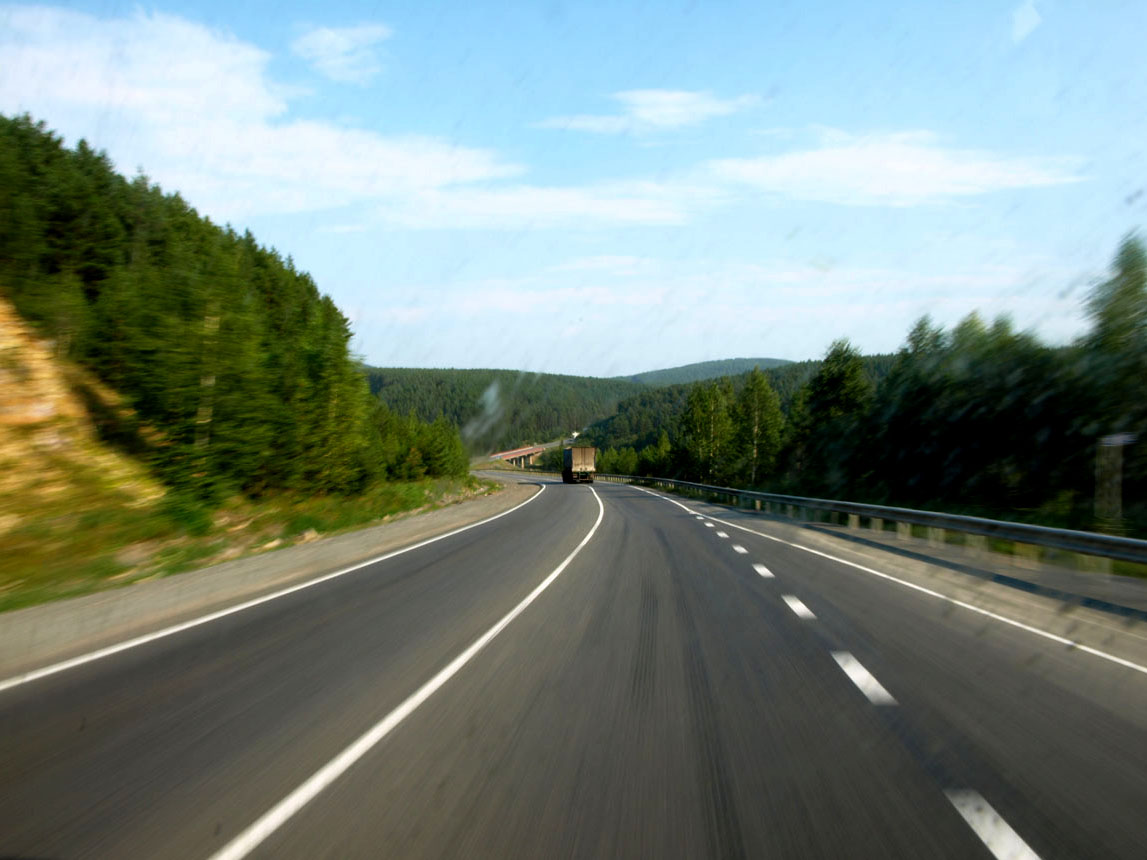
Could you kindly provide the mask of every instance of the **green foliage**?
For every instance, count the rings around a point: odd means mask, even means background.
[[[821,366],[808,385],[807,405],[812,420],[817,423],[831,422],[863,415],[871,399],[873,386],[865,374],[861,356],[846,340],[837,340],[831,345]]]
[[[682,420],[681,435],[696,472],[704,482],[713,483],[723,480],[729,472],[733,431],[733,424],[730,414],[730,403],[732,399],[732,385],[727,380],[719,382],[700,383],[691,388]]]
[[[690,387],[685,384],[647,390],[619,402],[616,414],[595,423],[585,433],[599,448],[631,446],[640,451],[658,441],[662,434],[668,434],[671,442],[679,445],[680,418],[684,411]]]
[[[1090,340],[1092,348],[1099,353],[1110,355],[1129,355],[1142,356],[1147,345],[1147,254],[1141,241],[1135,235],[1128,235],[1121,244],[1115,258],[1112,277],[1096,287],[1087,305],[1094,325]]]
[[[667,432],[663,430],[659,435],[656,443],[645,447],[640,451],[637,474],[648,475],[662,475],[669,474],[673,468],[673,449]]]
[[[471,453],[482,454],[565,437],[614,412],[620,399],[641,390],[643,386],[626,381],[547,374],[532,374],[501,370],[439,370],[435,369],[367,368],[367,374],[372,392],[391,409],[403,413],[411,412],[426,422],[440,415],[459,428]]]
[[[926,504],[953,499],[965,504],[1017,508],[1035,508],[1070,491],[1090,498],[1094,440],[1086,430],[1096,416],[1094,399],[1087,394],[1077,350],[1053,350],[1038,343],[1030,334],[1015,333],[1005,318],[989,327],[973,314],[946,334],[921,321],[913,331],[892,375],[877,393],[871,424],[873,489],[886,496]]]
[[[563,468],[563,450],[562,446],[554,446],[543,451],[537,462],[538,467],[544,470],[554,472],[560,472]],[[595,467],[602,470],[600,464],[600,454],[599,460]]]
[[[283,492],[257,499],[234,496],[210,511],[199,500],[169,492],[157,505],[141,504],[107,488],[90,487],[79,503],[71,490],[63,497],[44,497],[40,508],[25,508],[19,525],[0,534],[0,612],[51,600],[128,584],[231,559],[240,555],[309,539],[308,530],[327,535],[367,525],[405,511],[448,503],[481,491],[482,485],[469,476],[408,482],[390,481],[376,483],[358,495]]]
[[[838,340],[831,345],[822,363],[795,402],[791,411],[786,456],[791,479],[800,481],[808,492],[818,495],[835,495],[851,487],[857,461],[854,456],[859,447],[873,393],[873,385],[866,373],[861,356],[846,340]]]
[[[685,475],[689,469],[676,457],[684,450],[680,436],[681,421],[692,385],[684,384],[648,389],[619,401],[616,414],[596,422],[587,429],[586,435],[600,448],[631,446],[640,452],[657,443],[662,433],[666,433],[675,452],[672,465],[678,475]],[[789,414],[797,397],[821,366],[821,361],[806,361],[760,370],[770,387],[778,396],[782,413]],[[862,356],[865,376],[874,384],[887,377],[895,361],[895,355]],[[746,373],[738,377],[729,377],[735,394],[739,394],[750,374]]]
[[[464,474],[468,465],[458,434],[448,422],[396,421],[378,410],[363,373],[349,353],[350,325],[328,296],[321,295],[311,278],[246,234],[241,236],[202,217],[176,194],[165,194],[141,175],[130,182],[115,173],[107,157],[82,141],[71,151],[43,125],[26,117],[0,118],[0,283],[17,309],[56,342],[58,352],[89,368],[106,384],[126,397],[152,441],[143,453],[160,478],[183,499],[213,505],[234,491],[256,496],[271,491],[358,493],[375,480]]]
[[[635,475],[639,473],[638,465],[639,459],[637,452],[631,447],[627,447],[620,449],[609,448],[598,453],[595,466],[598,471],[608,474]]]
[[[1132,533],[1147,534],[1147,398],[1142,397],[1142,380],[1147,377],[1147,254],[1139,237],[1130,235],[1118,247],[1109,278],[1096,285],[1088,303],[1093,330],[1071,348],[1049,348],[1002,317],[988,324],[974,313],[946,332],[924,317],[914,325],[897,355],[861,357],[845,340],[834,343],[822,361],[790,364],[725,380],[653,389],[620,402],[617,414],[592,426],[587,434],[602,450],[602,472],[622,465],[623,451],[636,451],[639,473],[752,486],[804,495],[830,495],[866,501],[1032,519],[1075,528],[1093,528],[1096,448],[1100,435],[1130,431],[1140,438],[1124,451],[1123,482],[1125,525]],[[751,446],[753,415],[768,415],[758,439],[756,470]]]
[[[766,377],[759,369],[754,368],[746,377],[734,409],[736,457],[737,461],[736,474],[744,485],[750,487],[758,486],[764,478],[770,476],[774,468],[781,443],[784,420],[779,398]]]
[[[171,492],[164,497],[161,508],[163,514],[170,520],[172,524],[188,534],[196,537],[205,535],[210,531],[212,524],[210,512],[199,499],[180,492]]]
[[[701,362],[677,367],[640,373],[624,378],[628,380],[653,386],[677,385],[722,378],[746,373],[754,368],[767,369],[782,367],[792,363],[782,359],[766,358],[735,358]]]

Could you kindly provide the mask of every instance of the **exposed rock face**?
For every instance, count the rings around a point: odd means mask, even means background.
[[[0,533],[13,526],[21,516],[49,497],[63,497],[92,492],[93,474],[101,487],[142,505],[163,495],[163,491],[140,464],[99,442],[85,406],[73,392],[71,380],[80,376],[80,371],[55,357],[52,343],[40,338],[0,293]],[[84,477],[82,492],[76,481]]]
[[[70,391],[61,374],[53,357],[51,343],[37,338],[7,300],[0,298],[0,425],[32,425],[44,423],[58,417],[76,419],[84,417],[84,411]]]

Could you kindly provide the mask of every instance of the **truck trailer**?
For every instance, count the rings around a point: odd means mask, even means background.
[[[563,449],[563,461],[562,478],[564,483],[594,482],[595,462],[596,449],[592,447],[571,447]]]

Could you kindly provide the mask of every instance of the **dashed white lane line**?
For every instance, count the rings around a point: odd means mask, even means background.
[[[714,523],[710,522],[705,522],[704,525],[709,528],[715,528]]]
[[[896,700],[851,653],[842,651],[834,651],[831,655],[845,673],[869,700],[873,705],[896,705]]]
[[[799,618],[807,620],[815,620],[816,616],[799,598],[793,595],[783,595],[782,598],[788,606]]]
[[[970,790],[946,790],[945,794],[956,809],[993,855],[1000,860],[1041,860],[1038,856],[977,791]]]
[[[960,814],[998,860],[1041,860],[979,793],[971,790],[948,790],[944,793]],[[1038,629],[865,566],[849,561],[733,523],[719,521],[724,524],[851,567],[943,600],[1044,637],[1071,645],[1093,655],[1145,673],[1147,668],[1140,665]],[[894,698],[849,652],[832,652],[834,659],[874,705],[896,705]],[[695,513],[684,504],[662,494],[640,487],[636,488],[678,506],[690,514]],[[753,569],[763,578],[774,578],[774,574],[764,565],[754,562]]]
[[[508,510],[473,523],[314,578],[174,625],[34,670],[28,671],[0,681],[0,692],[92,662],[193,628],[296,592],[301,591],[372,565],[426,546],[494,521],[513,513],[538,498],[545,489],[546,484],[539,484],[538,492]]]
[[[542,593],[568,566],[593,537],[603,520],[604,507],[596,491],[590,487],[599,507],[599,513],[593,526],[571,553],[531,592],[492,627],[402,703],[278,803],[214,855],[210,860],[239,860],[254,850],[307,804],[342,775],[456,674],[478,653],[497,636]]]
[[[733,544],[733,550],[739,554],[747,554],[748,550],[743,546],[738,544]]]
[[[698,520],[703,520],[704,518],[703,516],[699,515],[695,515],[695,518]]]
[[[1141,673],[1147,675],[1147,665],[1140,664],[1071,639],[1042,629],[903,579],[849,560],[728,521],[716,520],[723,524],[825,559],[829,560],[940,600],[1052,641]],[[674,504],[679,504],[675,500],[665,499]]]
[[[719,538],[728,538],[728,534],[726,532],[722,531],[717,531],[716,534]]]

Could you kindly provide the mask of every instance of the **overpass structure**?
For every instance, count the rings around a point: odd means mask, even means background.
[[[559,443],[552,443],[548,445],[536,445],[492,454],[491,458],[505,461],[519,467],[523,467],[534,464],[546,449]]]

